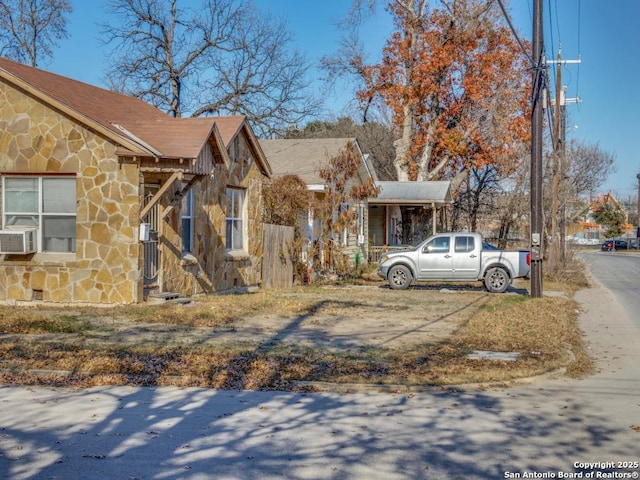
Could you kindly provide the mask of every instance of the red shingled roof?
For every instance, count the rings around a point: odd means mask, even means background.
[[[22,64],[0,57],[0,68],[4,70],[43,93],[58,101],[116,133],[120,133],[110,123],[119,123],[125,120],[145,120],[168,117],[163,112],[139,99],[114,92]]]
[[[173,118],[149,104],[137,98],[117,93],[22,64],[0,57],[0,75],[6,79],[19,81],[18,87],[30,86],[36,93],[41,94],[87,119],[96,123],[117,136],[136,142],[136,137],[164,157],[183,158],[196,158],[209,138],[216,123],[222,134],[223,141],[227,146],[244,121],[246,117],[194,118]]]

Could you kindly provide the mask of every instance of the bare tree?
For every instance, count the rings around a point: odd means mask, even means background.
[[[544,203],[552,207],[545,214],[547,235],[549,239],[546,243],[548,264],[551,272],[563,270],[566,259],[565,252],[565,223],[579,217],[585,210],[580,197],[593,194],[606,180],[607,176],[614,170],[615,155],[600,148],[598,144],[588,144],[583,141],[572,140],[567,146],[565,150],[556,157],[550,156],[549,160],[552,167],[545,175],[549,177],[545,191],[545,195],[548,200]]]
[[[108,4],[111,12],[117,19],[115,23],[102,25],[106,43],[115,44],[108,78],[112,88],[139,97],[176,117],[182,116],[185,87],[190,76],[197,76],[200,71],[206,68],[207,53],[214,49],[228,49],[232,33],[239,21],[238,9],[234,8],[232,0],[206,0],[200,9],[187,10],[179,9],[177,0],[109,0]]]
[[[199,84],[199,106],[194,113],[194,117],[206,114],[242,114],[251,119],[253,128],[264,138],[283,133],[290,125],[297,125],[306,118],[319,112],[320,100],[312,98],[309,90],[310,82],[308,74],[309,67],[304,56],[293,47],[293,36],[288,30],[285,21],[257,11],[251,4],[241,11],[241,18],[231,37],[228,50],[214,49],[208,53],[213,74],[206,76]]]
[[[68,0],[0,0],[0,55],[22,62],[27,63],[35,67],[39,65],[39,61],[53,57],[52,49],[57,46],[57,41],[68,38],[66,16],[72,12],[72,8]]]
[[[564,179],[567,180],[572,187],[574,195],[582,195],[594,193],[606,180],[609,174],[614,172],[615,155],[602,149],[598,144],[590,144],[573,140],[569,144],[565,153]]]
[[[452,215],[452,229],[455,231],[463,227],[473,232],[478,231],[479,218],[483,215],[496,210],[496,199],[500,193],[499,182],[499,178],[497,170],[493,165],[486,165],[482,167],[472,166],[469,170],[464,181],[462,182],[453,206]],[[462,224],[466,221],[466,225]]]
[[[216,114],[245,114],[260,136],[268,136],[302,120],[306,116],[316,113],[317,103],[308,101],[306,76],[308,67],[305,58],[291,48],[292,38],[284,22],[258,12],[249,0],[204,0],[200,9],[180,7],[180,0],[108,0],[108,5],[118,21],[103,26],[105,42],[114,45],[114,60],[108,75],[112,88],[140,97],[174,116]]]

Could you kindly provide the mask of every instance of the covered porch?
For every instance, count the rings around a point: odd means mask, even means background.
[[[411,228],[406,224],[412,222],[412,217],[409,213],[421,209],[430,210],[431,233],[437,233],[438,229],[437,219],[439,210],[452,203],[451,186],[449,181],[402,182],[398,181],[379,181],[375,184],[381,189],[377,197],[368,199],[369,249],[368,254],[369,262],[376,263],[381,255],[386,252],[407,247],[403,242],[402,228]]]

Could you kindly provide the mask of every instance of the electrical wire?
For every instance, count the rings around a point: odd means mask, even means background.
[[[562,43],[562,38],[560,28],[560,24],[558,12],[558,0],[555,0],[555,8],[556,24],[557,26],[558,42],[560,46]]]
[[[548,17],[549,19],[549,31],[551,40],[550,45],[552,51],[555,50],[554,45],[555,47],[553,25],[551,15],[550,13]],[[551,0],[548,0],[548,10],[551,14],[552,9],[551,2]],[[550,54],[548,52],[547,54],[547,58],[552,58]]]
[[[502,0],[498,0],[498,3],[505,18],[509,26],[514,37],[519,45],[525,56],[529,61],[531,68],[536,68],[537,66],[529,52],[525,49],[524,45],[519,37],[517,32],[514,27],[511,19],[508,13],[505,8]]]
[[[550,44],[551,52],[547,52],[547,58],[553,58],[556,56],[552,53],[555,51],[555,45],[553,31],[553,24],[551,16],[552,8],[551,4],[551,0],[548,0],[549,22],[549,30],[551,39]],[[556,70],[552,68],[552,72],[554,80],[554,84],[557,84]],[[546,48],[546,42],[544,46]]]

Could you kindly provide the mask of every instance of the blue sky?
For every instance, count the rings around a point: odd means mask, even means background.
[[[545,40],[545,52],[550,59],[556,59],[559,42],[562,46],[562,58],[567,59],[581,58],[581,65],[567,65],[562,72],[562,83],[568,86],[567,97],[582,97],[582,104],[568,105],[567,135],[599,146],[615,155],[617,172],[611,174],[601,191],[613,190],[620,200],[637,196],[638,182],[636,176],[640,171],[640,155],[635,141],[640,137],[638,114],[640,107],[640,94],[636,85],[640,72],[640,30],[637,25],[640,14],[640,2],[636,0],[613,0],[606,2],[595,0],[543,0]],[[514,21],[522,31],[523,38],[531,39],[533,0],[512,0],[512,13]],[[555,74],[552,81],[555,87]]]
[[[636,83],[640,73],[640,30],[637,25],[640,14],[640,0],[612,0],[605,3],[599,0],[543,0],[545,32],[545,49],[549,58],[555,59],[561,42],[563,59],[583,59],[580,65],[568,65],[563,69],[562,80],[568,87],[568,98],[581,97],[582,103],[568,106],[567,136],[596,144],[615,155],[617,172],[610,175],[600,190],[613,190],[620,199],[637,196],[637,175],[640,171],[640,159],[635,142],[640,135],[638,117],[640,97]],[[100,0],[71,0],[74,10],[69,22],[70,38],[60,43],[53,60],[42,68],[98,86],[104,86],[103,77],[107,60],[99,41],[100,29],[97,24],[104,21],[105,13]],[[298,47],[314,65],[324,55],[330,54],[337,50],[341,34],[334,24],[348,12],[350,0],[254,0],[259,7],[276,15],[286,17]],[[372,60],[376,59],[385,40],[393,30],[391,22],[381,9],[378,16],[368,23],[362,33]],[[512,19],[524,39],[531,39],[532,11],[533,0],[511,0]],[[340,114],[347,96],[337,91],[327,102],[331,115]]]

